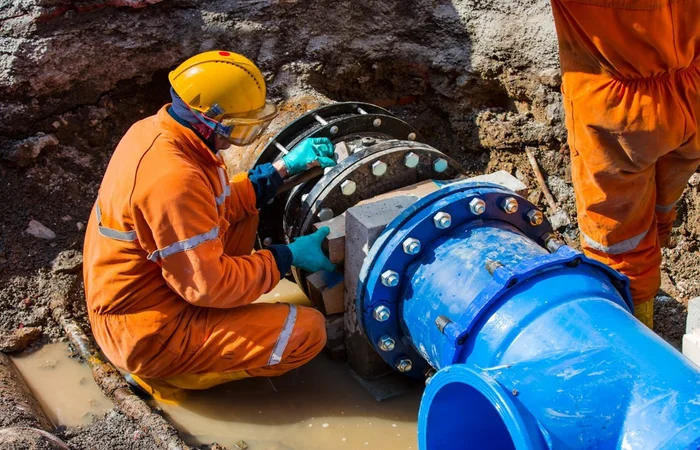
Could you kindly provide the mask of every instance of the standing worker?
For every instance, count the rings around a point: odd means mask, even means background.
[[[84,280],[89,316],[94,336],[106,356],[151,395],[174,399],[182,389],[202,389],[249,376],[277,376],[302,365],[319,353],[326,341],[324,317],[314,309],[284,304],[250,304],[260,296],[272,290],[293,265],[308,271],[333,270],[333,266],[322,252],[320,243],[330,230],[323,228],[288,245],[274,245],[252,253],[259,220],[258,209],[272,199],[286,176],[297,174],[313,166],[334,166],[332,143],[327,139],[309,139],[302,142],[281,160],[229,178],[217,151],[233,145],[244,146],[256,140],[277,114],[277,108],[266,100],[266,86],[260,70],[246,57],[226,51],[211,51],[194,56],[170,73],[172,104],[164,106],[157,114],[133,124],[117,147],[108,166],[87,229],[84,251]]]
[[[551,0],[558,36],[563,77],[562,88],[572,163],[572,175],[576,198],[583,250],[587,255],[616,269],[629,277],[637,318],[652,329],[654,298],[660,286],[661,247],[667,245],[676,214],[675,205],[680,198],[687,182],[700,163],[700,138],[698,134],[700,107],[700,0]]]

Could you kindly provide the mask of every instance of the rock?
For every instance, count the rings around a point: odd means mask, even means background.
[[[15,330],[12,334],[6,335],[0,335],[0,351],[6,353],[17,352],[21,352],[38,339],[42,333],[41,329],[37,327],[23,327]]]
[[[9,145],[7,144],[0,150],[3,158],[19,166],[28,166],[33,160],[37,158],[41,151],[46,147],[58,145],[59,141],[55,136],[51,134],[47,135],[43,133],[38,133],[37,135],[18,141],[11,141]]]
[[[692,187],[696,187],[700,186],[700,173],[696,173],[692,175],[688,181],[688,184],[692,186]]]
[[[50,229],[39,222],[32,219],[29,223],[26,232],[27,233],[38,238],[49,240],[56,238],[56,234]]]
[[[52,263],[52,271],[55,273],[74,273],[80,271],[82,267],[83,261],[82,253],[76,250],[66,250],[58,254]]]
[[[68,215],[64,216],[60,219],[64,222],[68,222],[72,220],[72,216]]]
[[[554,230],[565,227],[571,224],[571,220],[565,210],[559,209],[556,213],[549,217],[550,222]]]
[[[547,69],[539,72],[539,79],[541,83],[547,86],[552,87],[556,87],[560,86],[562,81],[561,74],[559,69]]]
[[[78,231],[82,231],[85,227],[86,226],[82,223],[84,222],[78,222],[77,221],[76,226],[78,230]]]

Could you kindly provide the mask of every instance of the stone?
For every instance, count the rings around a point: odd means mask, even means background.
[[[549,219],[550,223],[555,230],[565,227],[571,224],[571,220],[567,212],[563,209],[559,209],[556,213],[550,216]]]
[[[37,327],[23,327],[17,329],[12,333],[8,335],[0,335],[0,352],[8,353],[15,352],[20,352],[26,349],[30,345],[40,338],[42,333],[41,329]]]
[[[488,182],[497,184],[513,191],[522,197],[527,198],[530,189],[520,180],[506,171],[501,170],[492,173],[468,178],[468,181],[479,182]]]
[[[52,271],[55,273],[76,273],[82,269],[83,261],[82,253],[76,250],[67,250],[59,253],[53,261],[52,264]]]
[[[541,83],[547,86],[552,87],[557,87],[561,85],[562,79],[561,74],[559,69],[545,69],[539,73],[539,79]]]
[[[3,158],[21,167],[28,165],[36,159],[44,148],[52,146],[58,145],[59,141],[55,136],[51,134],[47,135],[43,133],[39,133],[34,136],[18,141],[14,141],[8,146],[6,145],[1,152]]]
[[[78,222],[77,221],[76,226],[78,230],[78,231],[82,231],[85,227],[84,223],[82,222]]]
[[[700,186],[700,173],[695,172],[690,178],[688,182],[689,185],[693,187],[697,187]]]
[[[35,237],[47,240],[55,239],[56,235],[53,231],[36,220],[31,219],[25,232]]]

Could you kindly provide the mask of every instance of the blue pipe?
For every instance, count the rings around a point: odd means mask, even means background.
[[[507,448],[530,449],[594,448],[700,448],[700,370],[633,317],[627,278],[553,240],[549,223],[530,220],[534,205],[499,186],[461,182],[449,185],[416,203],[390,224],[373,247],[362,271],[358,310],[363,312],[363,329],[381,356],[397,369],[417,377],[436,369],[425,390],[419,414],[418,436],[420,449]],[[503,209],[505,199],[515,198],[519,211],[509,214]],[[485,201],[486,211],[478,215],[470,206],[476,198]],[[404,248],[409,238],[420,242],[420,250],[412,253]],[[397,274],[398,283],[386,282],[389,270]],[[449,224],[435,219],[448,214]]]

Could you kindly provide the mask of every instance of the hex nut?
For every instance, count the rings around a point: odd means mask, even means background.
[[[534,209],[530,210],[527,214],[529,221],[532,226],[538,226],[542,224],[544,220],[544,217],[541,211]]]
[[[349,196],[355,193],[357,187],[355,182],[351,180],[346,180],[341,183],[340,188],[341,186],[341,191],[345,196]]]
[[[387,287],[394,287],[398,285],[399,281],[399,277],[398,273],[392,270],[385,270],[381,275],[381,280],[383,285]]]
[[[405,253],[410,255],[414,255],[419,253],[421,248],[421,244],[419,240],[414,238],[408,238],[404,240],[402,246]]]
[[[375,307],[373,311],[373,316],[375,320],[379,322],[383,322],[387,321],[390,317],[390,311],[388,307],[384,305],[380,305],[376,307]]]
[[[395,347],[395,340],[391,338],[391,337],[387,335],[384,335],[379,339],[378,346],[382,351],[388,352],[392,351]]]
[[[401,372],[407,372],[411,370],[412,368],[412,362],[410,359],[406,358],[401,358],[396,364],[396,368]]]
[[[451,217],[449,213],[443,212],[438,212],[433,218],[434,223],[437,228],[441,229],[445,229],[451,227]]]
[[[412,132],[407,136],[408,140],[413,141],[415,141],[417,137],[416,133]]]
[[[419,156],[412,152],[407,153],[404,158],[404,163],[406,167],[410,168],[414,168],[418,165],[419,161]]]
[[[363,146],[370,146],[375,144],[376,143],[376,139],[371,137],[363,137],[361,141]]]
[[[329,208],[321,208],[317,214],[318,219],[323,222],[332,219],[334,216],[334,212]]]
[[[486,210],[486,205],[485,201],[480,198],[475,198],[470,201],[469,205],[471,213],[475,215],[479,215],[483,214]]]
[[[329,131],[333,135],[337,134],[339,131],[339,130],[338,126],[335,126],[335,125],[331,127]]]
[[[378,128],[379,127],[382,125],[382,120],[379,118],[375,118],[373,122],[373,126]]]
[[[385,174],[388,168],[387,164],[381,161],[375,161],[371,166],[373,175],[377,176],[377,177],[381,176]]]
[[[448,169],[449,165],[446,159],[442,158],[437,158],[433,163],[433,170],[436,172],[440,173],[444,172]]]
[[[508,198],[504,199],[501,205],[502,208],[506,213],[511,214],[515,213],[518,209],[518,204],[517,200],[513,197],[506,197]]]

